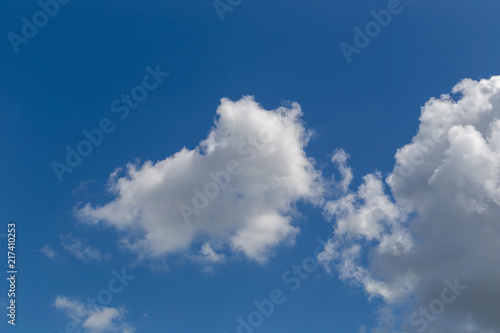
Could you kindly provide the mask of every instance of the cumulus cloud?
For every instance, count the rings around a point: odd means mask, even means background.
[[[184,148],[171,156],[156,162],[148,161],[142,164],[128,164],[125,170],[118,169],[110,175],[109,188],[114,197],[113,201],[100,205],[87,204],[76,209],[76,216],[82,220],[105,223],[125,232],[123,244],[143,258],[153,258],[200,249],[208,261],[221,261],[219,255],[214,252],[210,244],[222,244],[227,252],[241,252],[250,258],[261,262],[266,260],[274,247],[283,242],[293,242],[300,229],[292,223],[296,203],[301,200],[317,204],[321,203],[323,189],[320,175],[311,159],[307,157],[304,149],[311,135],[302,122],[300,106],[296,103],[270,111],[264,109],[249,96],[236,102],[223,98],[217,110],[217,119],[207,138],[203,140],[193,149]]]
[[[123,308],[117,308],[93,305],[82,303],[79,299],[62,296],[57,296],[53,305],[58,309],[64,312],[71,321],[75,322],[79,329],[86,333],[102,333],[106,332],[113,333],[131,333],[135,332],[135,328],[131,324],[124,321],[126,310]]]
[[[85,246],[82,241],[82,240],[74,237],[70,234],[60,236],[61,240],[61,244],[64,249],[68,251],[72,254],[77,258],[85,262],[94,261],[98,262],[105,261],[110,259],[109,255],[102,254],[101,251],[89,245]]]
[[[51,259],[55,258],[57,254],[55,250],[52,249],[49,245],[45,244],[39,251],[41,252],[49,258]]]
[[[399,149],[395,156],[396,162],[392,173],[384,180],[379,172],[366,175],[358,189],[354,191],[345,186],[351,179],[344,152],[338,152],[334,161],[344,175],[339,187],[345,189],[342,196],[325,204],[325,216],[335,221],[333,234],[328,243],[330,251],[321,253],[319,258],[327,268],[336,268],[341,278],[362,286],[369,296],[382,298],[387,304],[379,314],[382,323],[371,332],[394,332],[397,328],[412,332],[500,332],[498,312],[500,308],[500,216],[500,76],[478,81],[467,79],[456,85],[450,94],[430,99],[422,109],[419,130],[410,143]],[[464,287],[450,304],[443,301],[449,298],[453,289],[444,280]],[[430,311],[428,319],[422,311]],[[445,311],[440,308],[441,304],[445,304]]]

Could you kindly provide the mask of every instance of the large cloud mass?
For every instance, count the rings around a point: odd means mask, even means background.
[[[373,332],[394,332],[399,328],[410,332],[500,332],[500,163],[500,76],[488,80],[474,81],[467,78],[453,88],[452,94],[429,100],[422,109],[418,132],[411,142],[397,151],[395,169],[385,181],[378,172],[366,175],[357,191],[350,191],[344,182],[345,193],[339,199],[326,203],[325,216],[336,221],[333,235],[329,242],[329,249],[318,256],[327,268],[335,267],[343,279],[361,285],[370,297],[380,297],[389,305],[381,311],[382,322]],[[338,151],[333,159],[348,182],[352,176],[344,151]]]
[[[310,132],[305,129],[302,123],[300,106],[295,103],[288,108],[282,107],[274,111],[266,111],[249,96],[235,102],[223,98],[217,112],[218,117],[207,138],[192,150],[186,148],[163,160],[156,162],[148,161],[141,165],[128,164],[125,171],[118,169],[110,176],[110,189],[115,196],[114,200],[104,205],[96,207],[88,204],[75,212],[79,218],[96,222],[100,221],[126,231],[125,244],[144,257],[157,257],[172,253],[190,250],[195,245],[200,248],[199,256],[213,262],[221,258],[215,251],[220,250],[242,251],[247,257],[263,262],[271,249],[284,240],[293,241],[299,229],[291,223],[295,202],[302,200],[319,203],[322,196],[322,188],[319,174],[315,169],[312,161],[306,156],[304,149],[310,137]]]

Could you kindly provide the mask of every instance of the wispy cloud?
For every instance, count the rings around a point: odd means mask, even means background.
[[[49,245],[45,244],[39,251],[41,252],[48,257],[48,258],[53,259],[57,256],[57,252],[50,247]]]
[[[60,236],[61,240],[61,244],[63,248],[72,254],[77,258],[85,262],[95,261],[98,262],[111,260],[109,254],[102,254],[101,251],[88,245],[85,246],[82,242],[82,240],[74,237],[70,234]]]

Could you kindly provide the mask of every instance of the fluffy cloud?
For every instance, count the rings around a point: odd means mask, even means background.
[[[328,244],[330,251],[321,253],[318,258],[329,268],[336,267],[341,278],[361,285],[370,297],[381,297],[388,305],[379,312],[383,323],[372,332],[393,332],[398,328],[413,332],[500,332],[498,312],[500,305],[500,178],[500,76],[480,81],[464,80],[453,88],[452,93],[429,100],[422,109],[419,129],[411,142],[397,151],[395,168],[385,181],[378,172],[364,176],[362,185],[354,192],[347,189],[351,174],[343,151],[337,152],[334,159],[344,177],[340,187],[345,189],[344,194],[325,205],[325,217],[335,220],[334,233]],[[449,297],[452,288],[445,281],[467,286],[450,304],[442,301],[442,295]],[[445,311],[438,307],[445,304]]]
[[[115,197],[112,201],[100,206],[88,204],[76,210],[76,216],[82,220],[105,223],[127,233],[123,243],[142,257],[160,257],[169,254],[190,251],[196,246],[209,262],[221,261],[221,256],[214,251],[213,243],[225,251],[240,252],[257,261],[265,261],[274,247],[285,241],[293,241],[299,229],[291,223],[296,201],[303,200],[320,204],[323,191],[319,173],[315,170],[313,161],[306,156],[304,149],[310,137],[310,132],[305,129],[301,120],[300,106],[296,103],[270,111],[265,110],[250,97],[246,97],[236,102],[224,98],[217,110],[218,119],[206,138],[194,149],[185,148],[161,161],[148,161],[141,165],[128,164],[125,170],[118,169],[110,176],[109,187]]]
[[[98,262],[105,261],[110,259],[109,255],[105,255],[101,253],[101,251],[88,245],[87,246],[83,245],[82,240],[75,238],[70,234],[65,235],[61,235],[61,244],[64,249],[71,253],[77,258],[85,262],[94,261]]]
[[[102,333],[106,332],[113,333],[132,333],[136,331],[131,324],[124,322],[124,317],[126,313],[125,309],[119,308],[108,307],[86,304],[76,299],[63,296],[57,296],[53,306],[64,312],[71,321],[75,322],[79,329],[89,333]]]

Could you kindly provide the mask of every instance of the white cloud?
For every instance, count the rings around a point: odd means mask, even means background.
[[[53,306],[64,312],[69,319],[77,324],[79,329],[86,333],[102,333],[106,332],[119,333],[132,333],[136,331],[131,324],[124,321],[126,310],[123,308],[117,308],[86,304],[77,299],[63,296],[57,296]]]
[[[83,245],[82,240],[75,238],[70,234],[61,235],[61,244],[63,248],[73,254],[77,258],[85,262],[94,261],[98,262],[110,260],[109,255],[104,255],[99,250],[88,245],[87,246]]]
[[[315,169],[313,161],[306,156],[304,150],[311,133],[305,129],[301,119],[300,105],[294,103],[288,108],[282,107],[274,111],[266,111],[249,96],[235,102],[223,98],[217,112],[218,117],[207,138],[192,150],[185,148],[161,161],[155,162],[148,161],[141,165],[128,164],[125,173],[118,168],[110,177],[110,191],[116,196],[112,201],[101,206],[86,205],[76,210],[76,217],[93,222],[101,221],[128,233],[122,242],[141,257],[156,258],[174,253],[189,252],[207,242],[214,244],[223,244],[226,251],[241,252],[250,258],[261,262],[266,260],[274,247],[285,241],[292,242],[299,230],[292,222],[296,202],[302,200],[320,204],[323,191],[319,173]],[[216,258],[209,253],[207,261]]]
[[[353,175],[352,170],[347,164],[347,162],[350,157],[343,149],[337,149],[334,153],[331,160],[338,168],[340,172],[342,178],[338,183],[340,191],[345,192],[347,191],[353,179]]]
[[[56,251],[52,249],[49,245],[45,244],[39,251],[46,255],[48,258],[52,259],[56,257],[57,255]]]
[[[215,252],[209,243],[205,243],[202,247],[200,252],[203,257],[204,261],[215,263],[222,262],[225,260],[225,256],[223,254],[219,254]]]
[[[102,311],[97,311],[91,314],[85,321],[83,325],[88,328],[92,330],[100,330],[109,329],[110,326],[113,325],[113,320],[122,316],[119,310],[115,308],[110,308],[106,307],[100,310]]]
[[[335,219],[334,234],[327,244],[334,251],[321,253],[319,258],[328,268],[335,267],[343,279],[357,283],[362,286],[370,297],[381,297],[389,306],[379,313],[382,322],[386,321],[372,332],[395,332],[390,324],[396,322],[403,329],[431,332],[500,332],[500,318],[497,313],[500,306],[500,220],[500,76],[480,81],[464,80],[454,87],[452,94],[432,99],[423,107],[418,132],[411,142],[397,151],[394,170],[385,182],[377,172],[365,176],[357,191],[346,190],[340,198],[325,204],[325,216]],[[447,304],[444,313],[429,321],[427,326],[408,322],[410,315],[421,307],[428,306],[433,299],[439,299],[445,278],[451,281],[456,277],[459,283],[468,287],[452,304]],[[338,157],[335,161],[342,170],[346,170],[345,159]],[[409,306],[401,315],[404,306]],[[349,174],[343,178],[348,182]]]
[[[363,325],[359,328],[358,333],[367,333],[367,329],[366,326]]]

